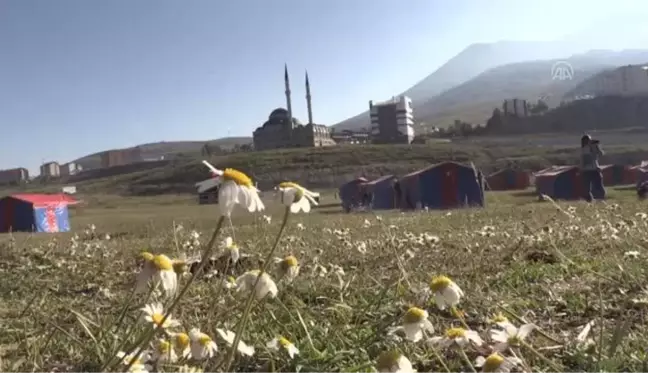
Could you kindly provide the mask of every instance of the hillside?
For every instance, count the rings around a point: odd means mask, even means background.
[[[648,69],[646,69],[648,62],[648,58],[644,64],[623,66],[615,69],[608,69],[597,74],[583,81],[564,95],[564,100],[571,100],[587,96],[616,95],[635,95],[648,93]]]
[[[490,135],[494,133],[512,135],[532,134],[544,132],[581,132],[591,130],[617,130],[623,128],[648,128],[648,94],[640,96],[601,96],[593,98],[573,101],[539,115],[524,117],[498,116],[489,121],[487,130]]]
[[[291,149],[249,153],[244,152],[210,158],[210,162],[221,168],[230,167],[239,169],[249,174],[259,185],[261,190],[270,190],[279,182],[287,180],[295,181],[314,189],[338,187],[342,182],[361,176],[372,178],[387,174],[402,175],[440,161],[453,160],[460,162],[473,162],[487,174],[513,164],[525,169],[536,170],[555,164],[572,164],[578,161],[578,134],[566,139],[562,133],[519,137],[506,136],[500,137],[460,139],[452,143],[439,143],[431,145],[391,146],[341,146],[330,148]],[[210,176],[197,157],[191,160],[164,161],[148,165],[148,168],[119,166],[81,178],[82,173],[74,183],[81,192],[93,192],[116,193],[126,195],[151,195],[181,193],[195,193],[194,184]],[[611,163],[636,164],[648,157],[648,131],[607,134],[597,133],[596,136],[604,140],[607,153],[604,161]],[[56,188],[72,180],[61,180],[58,184],[34,185],[27,187],[33,189]]]
[[[206,142],[212,146],[219,146],[224,149],[228,149],[238,145],[249,144],[253,142],[251,137],[229,137],[220,139],[205,141],[177,141],[150,143],[139,145],[142,150],[142,156],[145,158],[154,158],[158,159],[162,156],[167,156],[176,155],[180,153],[190,154],[195,153],[199,153]],[[100,166],[100,155],[103,151],[82,157],[74,161],[82,165],[84,169],[93,169]]]
[[[412,98],[414,105],[431,99],[442,92],[471,79],[491,68],[511,63],[532,60],[557,58],[574,52],[570,45],[562,42],[532,42],[503,41],[495,43],[480,43],[470,45],[435,71],[402,93]],[[336,130],[357,129],[369,126],[368,111],[343,121],[333,126]],[[369,98],[380,102],[381,98]]]

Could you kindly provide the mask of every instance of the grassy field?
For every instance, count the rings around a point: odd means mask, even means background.
[[[501,355],[519,357],[527,371],[645,371],[648,293],[646,285],[648,219],[644,208],[629,191],[610,190],[610,200],[599,204],[537,202],[534,198],[505,193],[488,193],[486,209],[403,213],[395,211],[342,214],[330,194],[322,203],[330,205],[306,214],[292,214],[273,257],[296,256],[301,270],[292,283],[280,278],[281,266],[270,261],[268,271],[279,287],[277,297],[252,303],[249,321],[240,339],[256,349],[253,357],[236,353],[230,371],[370,371],[379,365],[378,356],[385,351],[399,351],[420,371],[469,371],[478,357],[490,355],[492,345],[493,316],[501,313],[517,326],[531,322],[538,327],[518,346],[512,346]],[[73,232],[54,235],[0,235],[0,269],[2,278],[0,312],[0,369],[4,371],[98,371],[119,351],[128,351],[150,327],[140,310],[147,302],[147,294],[130,297],[139,269],[135,261],[142,250],[175,258],[199,254],[217,222],[217,206],[198,206],[188,196],[136,197],[84,196],[85,203],[72,209]],[[230,347],[217,330],[237,331],[248,296],[225,288],[225,278],[208,266],[208,275],[196,278],[172,314],[181,324],[172,330],[179,332],[197,328],[211,337],[219,348],[214,357],[203,361],[183,360],[157,364],[161,371],[179,371],[184,364],[210,371],[221,369]],[[231,235],[243,258],[230,270],[235,277],[258,267],[269,252],[280,229],[284,209],[267,196],[266,217],[239,212],[223,226],[216,243]],[[443,274],[451,279],[465,292],[454,312],[438,309],[426,291],[432,278]],[[394,328],[403,324],[407,310],[414,305],[427,311],[434,330],[419,342],[406,341]],[[450,327],[468,328],[480,334],[485,344],[446,348],[430,342],[429,337],[444,336]],[[286,337],[300,352],[291,360],[286,351],[267,348],[267,343],[278,336]],[[103,369],[114,371],[124,370],[118,359]],[[189,281],[189,273],[179,279],[180,289]],[[589,322],[591,329],[585,336],[579,334]],[[224,249],[217,244],[214,254],[223,255]],[[194,231],[201,234],[196,243]]]

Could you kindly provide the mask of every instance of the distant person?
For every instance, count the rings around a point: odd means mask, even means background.
[[[639,183],[637,187],[637,194],[639,198],[639,199],[643,200],[647,198],[645,197],[648,197],[648,181],[644,181],[640,183]]]
[[[584,198],[589,202],[593,202],[593,190],[597,190],[599,192],[601,199],[605,199],[605,189],[603,183],[603,178],[599,163],[599,158],[603,156],[604,154],[600,147],[600,142],[591,138],[589,135],[584,135],[581,139],[581,149],[580,160],[581,174],[584,186]]]

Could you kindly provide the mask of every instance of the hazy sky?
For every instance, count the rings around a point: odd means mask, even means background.
[[[0,0],[0,168],[23,166],[34,172],[43,160],[65,162],[97,151],[159,141],[204,140],[228,136],[249,136],[274,108],[284,106],[283,67],[287,62],[291,76],[294,116],[306,121],[303,80],[305,68],[310,74],[315,123],[333,124],[366,110],[368,99],[381,100],[402,92],[472,43],[505,40],[557,40],[568,38],[582,43],[584,47],[621,49],[648,45],[648,4],[645,0],[585,1],[453,0],[85,0]]]

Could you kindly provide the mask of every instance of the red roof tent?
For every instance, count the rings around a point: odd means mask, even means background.
[[[10,197],[17,199],[27,202],[31,203],[36,206],[50,205],[54,204],[55,205],[63,203],[70,205],[80,203],[66,194],[61,193],[59,194],[15,194]]]

